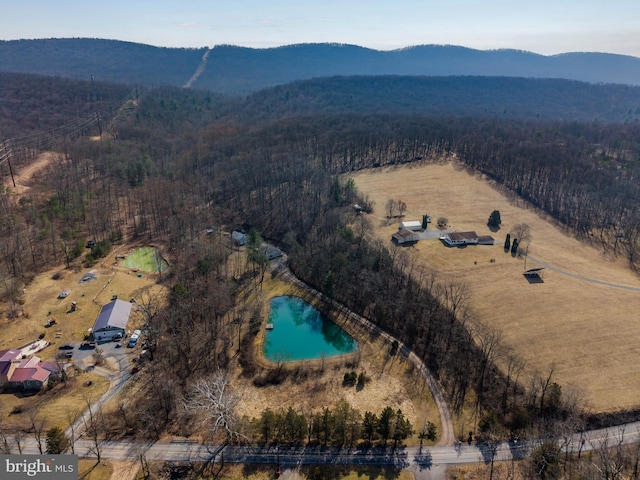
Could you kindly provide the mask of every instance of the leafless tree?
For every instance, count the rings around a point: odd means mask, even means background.
[[[23,430],[22,429],[18,429],[14,434],[14,442],[18,450],[18,454],[22,454],[23,444],[25,440],[25,434]]]
[[[11,454],[11,447],[9,439],[4,423],[0,420],[0,453],[5,454]]]
[[[403,217],[405,212],[407,209],[407,205],[404,201],[400,200],[398,200],[397,203],[397,209],[400,217]]]
[[[385,207],[387,214],[387,218],[390,219],[394,218],[397,207],[397,204],[396,200],[392,199],[388,199],[385,205]]]
[[[100,435],[100,429],[98,421],[92,407],[90,398],[85,396],[84,399],[87,406],[87,412],[83,417],[85,430],[92,443],[88,450],[90,452],[96,455],[97,462],[101,462],[102,448],[102,439]]]
[[[69,432],[68,439],[69,437],[70,446],[72,454],[75,454],[76,426],[76,423],[79,417],[78,411],[67,409],[66,414]]]
[[[46,423],[46,419],[39,419],[37,413],[36,409],[32,406],[27,409],[27,413],[30,421],[30,428],[34,435],[40,454],[43,454],[44,448],[45,427]]]
[[[235,410],[243,396],[232,389],[227,371],[218,369],[212,376],[195,381],[187,397],[182,402],[185,409],[191,412],[199,412],[203,414],[203,423],[211,423],[210,428],[211,432],[215,437],[219,432],[225,434],[227,440],[231,441],[246,438],[239,430],[240,423]]]
[[[522,224],[517,224],[512,227],[510,231],[512,238],[516,238],[520,245],[528,244],[531,240],[531,227],[525,223],[520,223]]]

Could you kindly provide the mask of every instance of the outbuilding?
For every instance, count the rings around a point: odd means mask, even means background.
[[[231,235],[231,238],[234,243],[238,246],[242,246],[246,244],[248,239],[247,235],[239,231],[233,231]]]
[[[404,221],[406,222],[401,222],[399,230],[406,229],[406,230],[415,231],[421,231],[422,229],[422,223],[419,221]]]
[[[111,341],[115,339],[122,338],[125,334],[132,306],[131,302],[128,302],[116,299],[103,306],[96,320],[92,329],[92,333],[94,341],[99,342],[104,342]]]
[[[407,229],[402,229],[392,235],[392,240],[395,244],[400,245],[411,245],[417,243],[420,239],[418,234],[414,232]]]

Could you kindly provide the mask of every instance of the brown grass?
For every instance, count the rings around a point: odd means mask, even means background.
[[[555,379],[567,389],[572,386],[581,391],[588,406],[596,412],[639,406],[640,380],[635,371],[640,357],[640,323],[636,314],[640,306],[640,294],[582,281],[548,270],[542,284],[529,284],[523,276],[524,260],[504,253],[501,246],[471,246],[464,248],[447,248],[438,239],[420,242],[409,250],[416,261],[440,272],[442,278],[454,278],[469,285],[472,295],[472,306],[477,318],[486,323],[499,326],[504,334],[504,344],[514,348],[526,361],[530,371],[548,372],[551,365],[555,366]],[[542,261],[575,274],[619,284],[640,287],[640,281],[623,260],[604,255],[601,250],[578,241],[549,219],[520,202],[510,200],[485,178],[472,175],[451,163],[445,164],[366,171],[353,175],[357,187],[375,202],[375,212],[370,215],[375,235],[390,242],[390,236],[399,226],[386,224],[384,206],[389,198],[404,200],[408,204],[405,220],[421,220],[423,214],[428,214],[435,220],[441,216],[447,217],[454,230],[474,230],[480,235],[489,234],[501,242],[514,224],[527,222],[531,227],[533,237],[528,250],[530,255]],[[485,223],[493,209],[500,210],[503,224],[499,232],[491,233]],[[529,257],[527,269],[538,266]]]
[[[386,406],[402,410],[418,431],[427,420],[434,423],[440,432],[440,416],[428,389],[423,380],[409,365],[398,357],[389,357],[387,345],[338,318],[333,319],[357,340],[359,345],[358,366],[352,367],[348,365],[354,356],[344,356],[333,359],[324,359],[324,369],[320,373],[322,360],[288,362],[286,368],[294,369],[297,365],[310,372],[309,377],[305,382],[298,383],[289,379],[280,385],[255,388],[250,380],[242,378],[237,371],[237,386],[244,391],[244,399],[240,414],[256,419],[267,406],[273,410],[286,409],[291,405],[297,412],[316,412],[325,407],[330,407],[343,398],[363,414],[368,410],[378,415]],[[317,301],[306,298],[299,288],[279,280],[272,280],[268,274],[263,289],[253,293],[264,302],[263,318],[267,318],[270,298],[281,295],[299,295],[318,307]],[[362,390],[342,385],[344,374],[352,370],[364,371],[371,380]],[[262,355],[262,333],[257,336],[255,347],[257,360],[263,366],[271,365]],[[415,437],[407,440],[408,445],[417,444],[419,440]]]
[[[106,378],[94,373],[82,373],[68,380],[66,387],[61,384],[48,391],[44,391],[37,395],[26,397],[20,397],[13,394],[4,394],[0,396],[2,406],[0,421],[8,428],[12,430],[17,429],[30,429],[30,420],[27,410],[32,407],[38,412],[37,418],[45,421],[46,430],[56,426],[64,430],[69,426],[68,412],[79,414],[87,408],[86,400],[95,401],[106,392],[109,386],[109,382]],[[12,413],[15,408],[20,408],[22,413]],[[91,382],[91,386],[84,386],[87,381]]]

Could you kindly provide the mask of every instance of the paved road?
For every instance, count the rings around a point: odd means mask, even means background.
[[[223,461],[230,463],[271,464],[294,470],[301,465],[343,464],[348,465],[375,465],[431,472],[439,471],[441,466],[489,462],[491,457],[489,450],[483,446],[461,444],[424,448],[421,452],[418,447],[391,449],[363,449],[308,447],[248,447],[244,446],[204,445],[189,441],[156,442],[132,441],[101,442],[101,454],[104,459],[131,460],[143,455],[149,460],[182,462]],[[630,444],[640,441],[640,421],[621,427],[596,430],[571,435],[566,442],[560,440],[564,450],[574,453],[596,450],[605,445]],[[537,443],[503,443],[497,448],[495,460],[499,461],[526,458]],[[91,440],[76,440],[75,451],[81,457],[95,457]],[[39,454],[35,439],[29,438],[24,441],[23,453]]]

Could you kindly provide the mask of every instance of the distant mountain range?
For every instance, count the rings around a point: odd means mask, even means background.
[[[43,39],[30,40],[0,41],[0,71],[51,75],[89,80],[93,76],[96,80],[157,86],[183,86],[190,82],[192,88],[232,95],[245,95],[267,87],[318,77],[392,75],[419,76],[449,76],[456,75],[540,78],[559,78],[594,83],[608,83],[640,85],[640,58],[602,53],[571,53],[549,56],[514,50],[481,51],[462,47],[429,45],[412,47],[393,51],[379,51],[351,45],[331,44],[304,44],[265,49],[255,49],[231,46],[195,49],[160,48],[142,44],[100,39]]]

